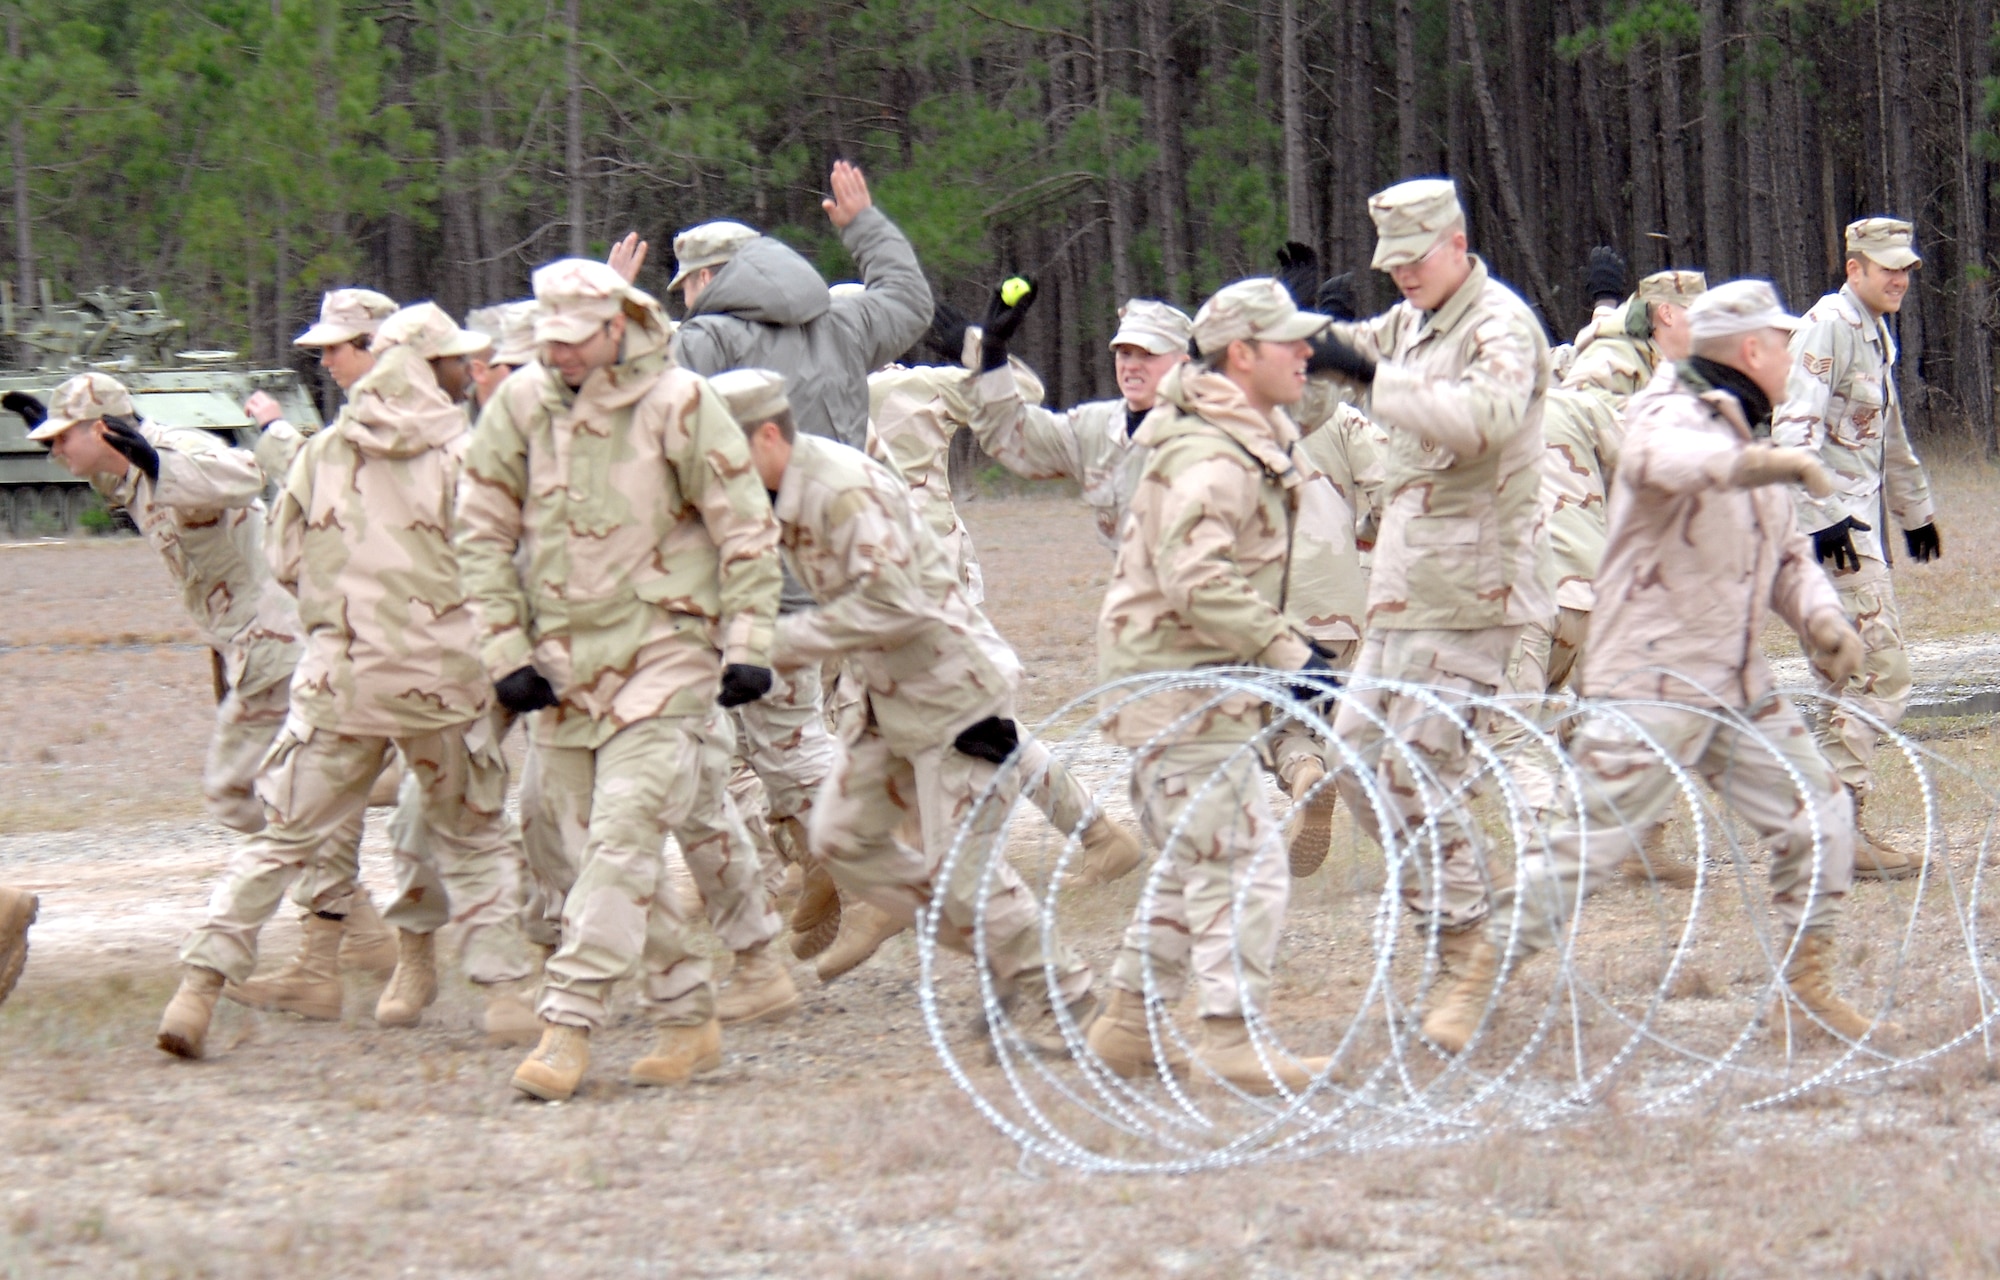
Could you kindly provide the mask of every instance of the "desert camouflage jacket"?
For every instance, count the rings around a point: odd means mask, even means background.
[[[1183,365],[1160,384],[1163,405],[1144,420],[1134,440],[1148,451],[1098,623],[1099,676],[1108,681],[1143,672],[1251,664],[1292,671],[1304,665],[1310,654],[1305,629],[1289,611],[1290,560],[1301,493],[1318,475],[1299,452],[1297,430],[1283,410],[1259,414],[1227,378]],[[1115,741],[1136,746],[1171,724],[1176,736],[1243,738],[1256,731],[1258,705],[1235,697],[1203,712],[1196,723],[1179,720],[1211,695],[1157,696],[1119,712],[1106,728]]]
[[[775,503],[784,556],[793,573],[817,602],[817,607],[784,615],[777,623],[776,662],[788,669],[843,657],[863,676],[870,711],[885,740],[897,751],[913,752],[951,742],[961,731],[996,713],[1009,715],[1021,668],[1015,655],[968,594],[911,501],[909,491],[888,469],[860,452],[824,438],[800,434]]]
[[[631,323],[620,363],[594,372],[574,392],[539,362],[523,366],[507,379],[480,416],[459,501],[456,536],[481,633],[477,651],[494,680],[532,663],[553,686],[561,703],[535,717],[537,740],[556,746],[596,748],[626,725],[654,716],[707,714],[724,662],[768,666],[780,580],[772,506],[752,467],[747,441],[708,381],[670,363],[662,315],[650,325]]]
[[[1015,374],[998,369],[973,376],[970,426],[983,449],[1000,464],[1025,479],[1073,479],[1081,485],[1083,501],[1094,511],[1099,535],[1110,547],[1118,545],[1120,526],[1144,464],[1128,431],[1128,409],[1123,399],[1088,402],[1058,413],[1025,399]]]
[[[290,679],[300,657],[302,629],[294,600],[272,580],[262,547],[267,515],[261,497],[265,476],[251,456],[196,428],[166,427],[141,418],[138,429],[158,450],[160,465],[157,484],[134,465],[121,477],[98,476],[92,483],[108,502],[124,508],[165,564],[203,641],[221,657],[230,687],[248,696]]]
[[[871,440],[869,455],[887,459],[908,486],[917,511],[942,546],[953,569],[976,604],[983,601],[983,579],[971,536],[955,508],[950,487],[949,464],[951,440],[959,428],[968,425],[971,410],[969,374],[962,366],[889,366],[869,376]]]
[[[307,441],[290,470],[274,511],[267,547],[274,578],[296,597],[307,645],[292,682],[291,708],[315,728],[351,735],[395,737],[438,730],[469,721],[485,711],[490,689],[476,657],[476,625],[467,604],[451,539],[452,507],[469,432],[464,412],[439,387],[428,363],[404,346],[385,351],[372,371],[355,384],[336,422]]]
[[[1792,486],[1734,487],[1728,477],[1752,435],[1734,395],[1711,387],[1690,369],[1677,364],[1673,380],[1659,379],[1629,404],[1627,436],[1610,503],[1608,544],[1597,581],[1597,598],[1581,678],[1581,691],[1591,697],[1636,697],[1743,707],[1770,695],[1774,683],[1759,642],[1772,611],[1803,637],[1809,617],[1823,609],[1840,610],[1839,600],[1794,519]]]
[[[1402,303],[1371,321],[1334,325],[1334,329],[1379,361],[1369,400],[1368,415],[1387,429],[1386,486],[1390,495],[1373,558],[1367,613],[1370,628],[1467,630],[1523,624],[1553,612],[1542,547],[1546,535],[1541,497],[1543,403],[1549,379],[1548,345],[1534,314],[1475,257],[1471,275],[1458,292],[1433,314]]]
[[[1845,285],[1838,293],[1824,296],[1806,314],[1807,326],[1793,336],[1791,348],[1794,364],[1786,399],[1773,415],[1772,439],[1775,444],[1814,449],[1834,477],[1837,491],[1819,501],[1800,490],[1797,499],[1801,527],[1810,534],[1850,517],[1870,526],[1850,537],[1858,554],[1883,561],[1878,494],[1886,497],[1889,512],[1904,530],[1931,523],[1935,514],[1926,475],[1909,442],[1893,373],[1898,351],[1883,322],[1871,316]]]

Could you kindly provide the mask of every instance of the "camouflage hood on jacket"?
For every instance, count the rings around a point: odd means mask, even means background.
[[[410,457],[445,444],[467,429],[467,418],[463,409],[442,390],[429,363],[408,347],[399,345],[382,352],[372,370],[354,385],[335,429],[365,454],[388,457]]]

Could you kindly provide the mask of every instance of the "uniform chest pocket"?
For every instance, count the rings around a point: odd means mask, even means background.
[[[1882,415],[1887,400],[1881,380],[1858,378],[1849,383],[1840,412],[1831,417],[1830,435],[1836,443],[1852,448],[1873,442],[1880,436]]]
[[[1432,548],[1475,547],[1480,543],[1480,521],[1478,517],[1419,516],[1411,518],[1407,525],[1405,539],[1408,546],[1414,549]]]
[[[1404,530],[1405,548],[1408,554],[1406,583],[1409,600],[1439,605],[1461,605],[1490,591],[1498,583],[1498,554],[1482,537],[1482,522],[1478,516],[1420,516],[1411,518]]]

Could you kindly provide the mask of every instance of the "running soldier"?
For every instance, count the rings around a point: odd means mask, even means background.
[[[1849,680],[1823,685],[1822,693],[1860,707],[1866,719],[1835,703],[1819,718],[1816,739],[1855,803],[1857,873],[1886,880],[1920,873],[1924,857],[1887,844],[1869,834],[1863,815],[1874,786],[1873,761],[1882,726],[1894,730],[1908,707],[1911,674],[1877,512],[1882,508],[1901,526],[1911,559],[1926,564],[1942,554],[1927,477],[1908,440],[1894,370],[1898,350],[1885,318],[1899,312],[1921,259],[1913,247],[1913,227],[1906,221],[1881,217],[1860,220],[1846,227],[1845,286],[1814,304],[1791,343],[1795,367],[1791,387],[1772,424],[1774,442],[1813,450],[1838,481],[1833,495],[1799,498],[1799,517],[1867,649],[1861,671]]]
[[[664,844],[669,831],[687,824],[703,792],[705,725],[715,704],[742,705],[772,689],[769,655],[779,584],[775,522],[737,425],[705,380],[675,365],[669,354],[669,323],[658,302],[603,263],[570,258],[537,270],[535,336],[545,359],[508,379],[480,418],[459,500],[456,537],[482,636],[479,652],[507,709],[528,716],[539,767],[537,810],[583,838],[564,907],[560,947],[546,965],[540,1044],[514,1072],[514,1088],[547,1101],[571,1097],[589,1066],[591,1033],[605,1024],[612,985],[642,967],[641,998],[659,1032],[654,1050],[630,1068],[635,1085],[670,1085],[720,1065],[723,1052],[709,965],[665,880]]]

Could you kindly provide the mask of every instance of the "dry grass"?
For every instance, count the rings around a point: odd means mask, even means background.
[[[505,1083],[518,1051],[490,1048],[468,1029],[474,1002],[455,979],[423,1028],[390,1033],[365,1016],[377,985],[352,982],[346,1022],[321,1025],[224,1006],[209,1063],[170,1062],[151,1047],[151,1031],[172,984],[172,951],[227,840],[185,818],[193,812],[209,704],[205,654],[171,638],[178,607],[143,546],[99,542],[1,555],[0,832],[89,827],[85,838],[14,836],[4,845],[45,892],[43,946],[1,1016],[0,1274],[176,1277],[423,1274],[457,1276],[1263,1276],[1384,1275],[1727,1277],[1787,1274],[1966,1277],[2000,1269],[2000,1227],[1988,1210],[2000,1181],[1990,1138],[2000,1113],[1993,1069],[1969,1052],[1883,1092],[1746,1115],[1726,1103],[1655,1118],[1629,1116],[1615,1097],[1592,1123],[1540,1134],[1507,1133],[1454,1148],[1318,1160],[1187,1179],[1081,1177],[1020,1160],[944,1077],[923,1034],[907,940],[833,988],[807,990],[807,1008],[789,1023],[731,1033],[725,1070],[685,1091],[634,1091],[619,1078],[649,1039],[636,1019],[605,1031],[585,1095],[554,1108],[513,1101]],[[1072,499],[986,497],[966,509],[985,564],[992,611],[1028,666],[1022,713],[1035,719],[1094,683],[1093,621],[1110,559]],[[1319,876],[1299,887],[1278,993],[1281,1015],[1305,1025],[1353,1004],[1380,862],[1348,832]],[[1937,467],[1951,561],[1905,578],[1911,623],[1942,635],[1941,597],[1924,596],[1925,575],[1977,571],[2000,532],[1977,524],[1986,474]],[[1738,1020],[1756,971],[1731,938],[1715,937],[1679,973],[1691,1029]],[[1661,969],[1607,945],[1582,958],[1616,1000],[1641,999]],[[1077,902],[1085,950],[1102,961],[1127,899],[1117,887]],[[1949,984],[1914,982],[1911,995],[1937,1027],[1968,1015]],[[1975,724],[1933,744],[1983,771],[1991,759],[1991,731]],[[1613,902],[1606,927],[1655,928],[1641,895]],[[1893,956],[1880,949],[1844,958],[1865,988]],[[983,1088],[1000,1087],[968,1033],[954,1035]],[[1872,921],[1902,900],[1871,890],[1856,910]],[[954,963],[945,996],[963,1012],[970,980]],[[168,642],[147,651],[103,648],[128,633]],[[181,815],[182,826],[126,827],[139,814]],[[371,834],[366,867],[380,885],[380,836]],[[266,952],[287,950],[291,924],[271,929]]]

